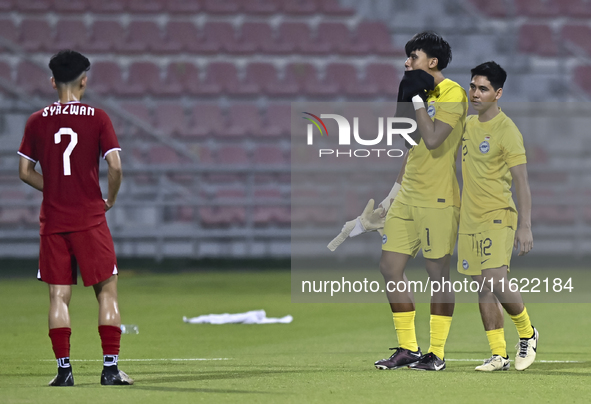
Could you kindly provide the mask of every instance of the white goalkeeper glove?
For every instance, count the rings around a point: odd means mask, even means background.
[[[374,209],[375,201],[370,199],[360,216],[353,220],[346,222],[338,236],[329,243],[327,247],[333,252],[347,237],[354,237],[360,234],[371,231],[380,231],[380,235],[383,228],[385,220],[385,217],[381,215],[382,211],[381,209]]]

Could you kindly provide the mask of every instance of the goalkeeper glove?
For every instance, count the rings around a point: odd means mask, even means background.
[[[381,215],[382,211],[379,209],[374,209],[375,200],[370,199],[360,216],[353,220],[346,222],[339,235],[330,242],[327,247],[332,251],[333,251],[349,237],[353,237],[366,232],[378,230],[381,235],[381,229],[383,229],[385,218]]]
[[[414,119],[416,116],[414,112],[422,102],[426,101],[428,92],[434,90],[434,78],[428,73],[420,69],[418,70],[405,71],[404,75],[400,83],[397,100],[397,107],[396,116]],[[418,145],[421,140],[420,133],[417,130],[409,135]],[[409,149],[413,146],[405,140],[405,146]]]

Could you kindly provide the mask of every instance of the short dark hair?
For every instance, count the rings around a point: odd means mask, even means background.
[[[49,63],[49,67],[52,72],[54,78],[57,83],[68,83],[76,79],[84,72],[89,70],[90,66],[90,60],[78,52],[69,49],[67,50],[62,50],[52,56]]]
[[[507,73],[500,65],[493,61],[489,61],[481,64],[472,69],[471,70],[471,79],[477,75],[486,77],[491,84],[495,91],[503,87],[507,77]]]
[[[421,50],[426,53],[429,58],[437,58],[438,62],[437,69],[440,71],[446,68],[452,59],[452,52],[449,43],[443,39],[440,35],[432,31],[426,31],[414,35],[405,45],[405,50],[407,57],[410,57],[410,53],[416,50]]]

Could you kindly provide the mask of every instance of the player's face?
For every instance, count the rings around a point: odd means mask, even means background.
[[[475,75],[472,79],[470,84],[469,95],[470,100],[475,110],[482,113],[492,106],[494,101],[498,100],[502,91],[501,87],[495,91],[489,80],[484,76]]]
[[[437,60],[436,58],[429,58],[426,53],[421,50],[413,50],[405,62],[405,71],[418,70],[423,70],[427,72],[436,66]]]

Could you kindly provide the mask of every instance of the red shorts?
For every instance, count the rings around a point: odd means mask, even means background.
[[[85,286],[94,285],[107,279],[118,272],[116,264],[116,258],[113,241],[106,220],[99,225],[83,231],[45,235],[40,236],[40,253],[38,279],[50,284],[61,285],[71,285],[77,283],[77,268],[78,266]]]

